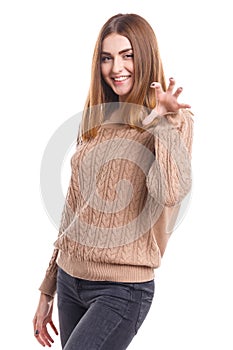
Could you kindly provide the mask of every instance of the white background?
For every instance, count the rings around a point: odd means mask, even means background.
[[[0,264],[1,268],[1,341],[6,341],[9,349],[40,349],[33,336],[32,321],[39,297],[38,289],[49,260],[58,231],[44,210],[40,192],[40,167],[44,149],[55,130],[66,120],[82,110],[89,85],[92,52],[100,28],[109,17],[120,12],[133,12],[144,16],[154,28],[157,36],[167,79],[172,75],[184,89],[182,100],[191,104],[195,117],[195,126],[193,150],[193,192],[189,209],[182,223],[171,238],[160,269],[156,273],[156,290],[154,302],[147,318],[129,349],[188,350],[220,349],[233,350],[232,332],[233,296],[232,275],[232,181],[233,175],[231,166],[232,158],[232,34],[230,1],[185,1],[180,0],[146,1],[65,1],[55,0],[25,1],[1,1],[0,9],[1,63],[0,67],[1,163],[1,242]],[[69,160],[64,163],[63,183],[66,187],[70,170]],[[52,348],[60,349],[59,337]],[[55,308],[54,320],[57,325],[57,312]]]

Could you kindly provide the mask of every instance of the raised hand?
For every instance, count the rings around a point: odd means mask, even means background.
[[[188,104],[178,102],[178,98],[181,93],[184,89],[181,87],[177,88],[173,94],[173,92],[175,85],[175,81],[172,77],[169,80],[169,85],[166,91],[163,91],[161,84],[157,82],[153,82],[150,86],[150,87],[155,89],[157,103],[155,108],[152,111],[142,122],[143,125],[146,125],[152,122],[159,115],[163,115],[170,112],[175,113],[179,111],[179,109],[185,108],[189,108],[192,107]]]

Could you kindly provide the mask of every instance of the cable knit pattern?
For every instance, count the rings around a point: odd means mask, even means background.
[[[172,206],[180,203],[185,196],[187,195],[191,188],[191,164],[190,159],[191,155],[192,123],[191,113],[187,110],[180,110],[178,115],[175,117],[171,114],[161,117],[160,121],[155,128],[152,129],[155,140],[155,150],[156,158],[149,171],[146,182],[150,193],[154,198],[161,201],[163,205]]]
[[[71,161],[72,174],[61,219],[58,237],[54,244],[55,248],[40,289],[45,294],[54,295],[56,291],[56,274],[58,265],[73,276],[91,280],[108,280],[122,282],[141,282],[153,279],[154,275],[154,269],[160,266],[162,256],[176,220],[181,202],[190,190],[191,186],[191,153],[193,121],[191,115],[193,114],[185,109],[176,114],[168,114],[162,117],[156,125],[148,128],[142,133],[127,125],[101,125],[95,138],[79,143]]]

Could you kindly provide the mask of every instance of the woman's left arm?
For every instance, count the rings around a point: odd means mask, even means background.
[[[152,128],[149,127],[154,136],[155,159],[151,166],[147,175],[146,182],[149,194],[154,198],[155,202],[161,204],[163,207],[162,213],[156,223],[155,232],[155,238],[158,244],[162,257],[163,255],[169,238],[174,229],[180,208],[181,203],[191,189],[192,180],[191,177],[191,156],[193,133],[193,113],[188,109],[191,105],[178,103],[177,99],[182,91],[180,87],[173,93],[175,83],[174,79],[170,79],[170,83],[166,92],[162,91],[161,85],[156,83],[151,86],[155,88],[157,104],[155,109],[141,122],[144,125],[152,124]]]
[[[154,82],[151,86],[155,88],[157,104],[155,108],[142,122],[143,125],[152,124],[151,132],[154,134],[155,146],[155,160],[150,169],[147,178],[147,184],[149,192],[156,200],[159,196],[158,189],[160,192],[160,196],[162,201],[165,206],[174,206],[181,202],[190,189],[191,183],[191,156],[193,133],[193,113],[188,109],[190,105],[178,102],[177,100],[183,88],[179,88],[173,93],[175,83],[174,79],[170,79],[170,82],[167,91],[163,91],[160,84]],[[160,178],[160,185],[157,183]]]

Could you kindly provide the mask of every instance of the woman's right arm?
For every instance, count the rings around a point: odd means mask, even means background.
[[[34,332],[36,332],[35,336],[40,344],[43,346],[51,346],[53,340],[49,333],[47,329],[47,325],[49,323],[55,334],[59,334],[52,320],[52,316],[54,297],[56,292],[57,282],[57,271],[58,267],[56,261],[59,253],[59,249],[55,248],[53,251],[48,267],[46,271],[45,276],[39,288],[40,292],[41,292],[40,296],[39,301],[35,315],[33,319]],[[70,181],[62,213],[58,236],[60,236],[64,230],[66,225],[69,225],[69,223],[76,210],[77,202],[75,193],[77,189],[77,176],[74,171],[74,167],[72,167],[72,172]]]
[[[60,228],[59,226],[58,237],[63,233],[73,220],[76,211],[77,205],[77,197],[76,193],[78,192],[78,184],[76,164],[75,155],[71,159],[71,176],[65,201],[61,217]],[[57,265],[56,261],[58,256],[59,250],[58,248],[54,248],[50,261],[43,280],[39,289],[43,293],[47,295],[54,296],[56,292],[57,276]]]

